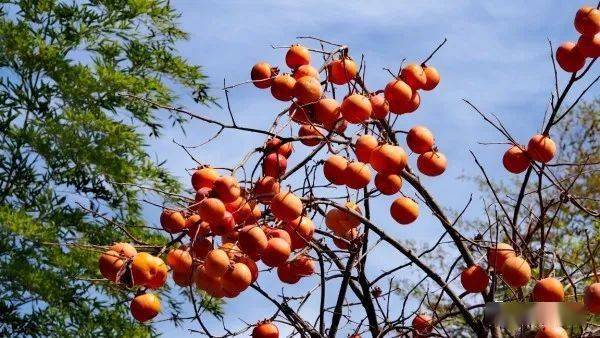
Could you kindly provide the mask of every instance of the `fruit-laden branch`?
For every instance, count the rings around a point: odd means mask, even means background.
[[[461,236],[455,228],[451,224],[442,209],[424,186],[419,181],[417,177],[412,174],[409,170],[402,170],[399,174],[416,190],[417,190],[433,213],[435,217],[439,219],[443,227],[449,233],[462,256],[466,264],[470,266],[474,264],[474,260],[470,252],[463,242]],[[376,126],[388,136],[392,144],[397,145],[399,144],[391,126],[384,120],[380,120]],[[356,76],[355,81],[364,91],[368,93],[368,90],[362,78]],[[446,40],[438,48],[444,44]]]
[[[467,323],[480,337],[485,335],[485,330],[480,322],[478,322],[466,308],[460,299],[450,288],[440,276],[436,273],[426,264],[408,249],[388,235],[381,229],[360,214],[343,206],[326,199],[315,199],[311,202],[316,204],[328,205],[351,214],[355,217],[360,220],[362,224],[378,235],[382,239],[388,243],[417,266],[439,286],[443,289],[457,307]]]
[[[308,37],[320,43],[323,64],[317,67],[310,66],[310,47],[290,45],[285,60],[293,74],[279,73],[279,68],[259,61],[252,69],[250,83],[261,89],[268,89],[276,100],[292,103],[290,108],[278,113],[269,127],[264,130],[237,125],[230,103],[230,89],[239,85],[224,86],[231,124],[132,96],[128,98],[178,112],[219,128],[212,141],[226,129],[255,133],[266,137],[264,144],[250,151],[232,168],[211,167],[208,163],[200,163],[190,179],[195,193],[194,199],[178,201],[180,208],[163,208],[160,225],[173,236],[158,252],[168,252],[167,261],[177,284],[181,283],[177,269],[184,267],[189,280],[214,298],[235,297],[250,286],[276,306],[273,316],[254,325],[254,338],[279,334],[273,322],[279,317],[302,336],[321,337],[338,335],[344,328],[343,320],[355,326],[355,336],[368,331],[374,337],[380,337],[394,329],[422,335],[431,333],[449,335],[469,329],[480,338],[487,335],[489,322],[484,323],[478,311],[482,304],[469,304],[465,295],[479,293],[486,302],[493,301],[498,290],[505,293],[503,298],[525,300],[524,287],[532,277],[530,263],[546,253],[546,239],[564,199],[577,200],[567,195],[570,190],[546,165],[554,156],[548,135],[535,135],[526,149],[520,147],[501,122],[480,113],[483,118],[509,140],[509,162],[503,161],[505,168],[513,174],[527,171],[526,180],[535,172],[538,180],[535,197],[528,198],[539,204],[541,216],[537,218],[529,204],[522,207],[528,214],[529,228],[541,229],[541,250],[537,250],[520,235],[518,221],[520,200],[515,208],[517,216],[512,218],[507,208],[510,204],[492,184],[482,165],[477,161],[494,196],[494,220],[486,213],[488,219],[472,240],[459,230],[465,222],[461,217],[471,200],[453,223],[420,180],[416,170],[428,176],[439,176],[446,170],[447,162],[427,127],[415,126],[406,132],[394,130],[400,115],[415,111],[420,105],[420,94],[435,88],[441,79],[435,68],[425,64],[446,40],[421,64],[405,64],[383,89],[370,92],[364,82],[364,56],[358,65],[350,56],[348,46]],[[371,219],[370,200],[383,195],[399,195],[390,206],[390,215],[398,224],[410,224],[419,217],[419,203],[401,192],[403,181],[414,189],[417,197],[438,220],[444,230],[437,242],[429,244],[420,254],[391,236]],[[318,257],[319,283],[307,292],[275,296],[255,282],[259,273],[275,272],[282,283],[293,284],[316,273],[313,251]],[[150,262],[163,279],[135,281],[134,285],[151,289],[164,284],[167,272],[160,258],[140,253],[127,258],[126,268],[104,269],[103,275],[120,285],[123,281],[108,274],[115,270],[139,275]],[[383,242],[410,262],[370,277],[366,270],[371,253]],[[419,275],[401,281],[413,284],[405,295],[400,315],[390,317],[391,299],[401,288],[392,275],[384,292],[377,284],[381,279],[409,266],[415,266]],[[453,262],[436,269],[428,255],[443,244],[450,242],[459,253]],[[319,289],[319,312],[312,325],[300,316],[301,309]],[[288,169],[288,161],[298,143],[314,148]],[[549,180],[553,192],[559,190],[560,198],[542,199],[542,184]],[[460,274],[460,282],[465,292],[460,294],[450,286],[457,277],[454,269],[462,268],[462,261],[467,266]],[[334,283],[340,285],[333,306],[326,304],[328,290]],[[405,316],[405,306],[423,291],[415,311]],[[512,237],[516,250],[508,244],[500,243],[499,228]],[[365,310],[366,318],[354,320],[352,311],[355,306]],[[571,82],[555,103],[552,99],[554,112],[564,101]],[[294,132],[293,123],[298,123],[298,136],[280,136],[287,127]],[[405,151],[396,136],[405,133],[410,154]],[[295,186],[283,187],[295,172],[300,178]],[[407,164],[412,153],[418,156],[415,171]],[[481,251],[486,251],[487,268],[478,264]],[[327,229],[313,225],[315,217],[322,218]],[[116,256],[107,253],[101,262],[111,264]],[[552,124],[564,116],[553,112],[548,122]],[[371,170],[376,170],[373,190],[366,188],[372,181]],[[345,88],[349,91],[339,103],[335,92],[340,96]],[[412,328],[405,327],[403,322],[413,317]],[[331,240],[339,250],[330,249],[325,240]],[[417,312],[427,306],[432,316]],[[544,273],[542,257],[539,262],[541,278]],[[497,326],[491,328],[493,337],[499,335]],[[573,272],[567,276],[576,285],[576,277]],[[269,268],[259,271],[256,261]],[[331,319],[328,332],[326,320],[330,311]],[[592,87],[595,81],[582,92],[581,97]],[[485,234],[496,239],[483,240]],[[572,75],[573,83],[581,77]],[[328,79],[320,79],[323,71]],[[521,200],[527,196],[523,188]],[[590,71],[592,62],[583,72]]]

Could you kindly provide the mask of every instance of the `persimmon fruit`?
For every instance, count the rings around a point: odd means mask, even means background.
[[[350,247],[352,242],[357,238],[358,238],[358,230],[355,228],[353,228],[341,234],[336,234],[340,238],[342,239],[334,238],[333,241],[334,245],[340,249],[343,250],[348,250]]]
[[[307,48],[303,46],[298,44],[293,44],[288,50],[285,57],[286,64],[292,69],[298,68],[303,65],[309,65],[311,58],[310,52]]]
[[[200,215],[194,214],[186,219],[186,226],[188,230],[187,235],[193,240],[198,237],[202,237],[207,236],[211,232],[209,224],[201,219]]]
[[[221,278],[223,288],[227,291],[235,293],[239,293],[245,290],[252,282],[252,275],[250,270],[246,264],[240,263],[235,263],[231,265]]]
[[[249,257],[244,255],[240,255],[235,258],[235,261],[241,263],[245,264],[249,269],[251,273],[251,283],[253,283],[258,279],[259,273],[258,267],[255,262],[255,260]]]
[[[347,159],[342,156],[338,155],[332,155],[323,163],[323,172],[326,179],[333,184],[338,185],[344,185],[346,181],[345,175],[345,171],[348,165]]]
[[[526,260],[521,257],[517,256],[513,256],[506,259],[501,269],[501,273],[505,282],[509,285],[513,287],[521,287],[526,285],[529,281],[531,277],[531,269],[529,265]]]
[[[379,173],[386,174],[399,174],[406,166],[408,159],[406,152],[401,147],[388,144],[383,144],[372,150],[369,162],[373,168],[375,170]]]
[[[600,57],[600,33],[593,35],[582,35],[578,40],[577,47],[583,56],[590,58],[595,58]]]
[[[345,181],[346,186],[352,189],[360,189],[368,185],[371,179],[371,172],[368,164],[360,162],[350,162],[344,171]]]
[[[564,71],[573,73],[578,71],[584,67],[585,63],[585,57],[574,42],[569,41],[562,44],[557,48],[556,55],[556,60],[559,65]]]
[[[402,186],[402,179],[399,175],[393,174],[382,174],[378,173],[375,177],[374,182],[376,188],[384,195],[393,195],[399,192]]]
[[[287,242],[290,246],[291,247],[292,242],[290,234],[285,229],[279,228],[269,228],[266,234],[269,239],[274,238],[278,238],[282,239]]]
[[[300,105],[295,102],[289,107],[289,115],[292,120],[293,121],[300,124],[311,124],[314,120],[313,118],[312,107],[307,105]]]
[[[166,263],[173,271],[182,272],[191,271],[193,262],[192,257],[189,252],[181,249],[174,249],[169,251],[166,258]]]
[[[427,78],[423,68],[419,65],[412,63],[404,67],[401,71],[401,76],[404,81],[415,91],[424,87],[427,83]]]
[[[271,67],[271,65],[265,62],[259,62],[252,67],[251,74],[251,79],[256,87],[261,89],[265,89],[271,86],[272,81],[272,77],[277,74],[277,70]]]
[[[261,259],[266,266],[272,267],[276,267],[284,264],[287,260],[291,253],[291,249],[290,244],[283,239],[279,238],[270,238],[268,242],[267,246],[263,252]]]
[[[242,251],[243,251],[249,256],[254,259],[259,259],[262,253],[266,247],[268,241],[267,237],[262,228],[256,225],[249,225],[242,228],[239,233],[238,243]]]
[[[194,283],[193,276],[193,271],[191,268],[190,270],[184,271],[173,271],[172,273],[172,277],[175,284],[181,287],[185,287],[189,286]]]
[[[422,154],[426,152],[431,151],[434,145],[434,137],[432,132],[428,128],[418,125],[420,126],[415,126],[410,129],[406,137],[406,141],[408,146],[411,151],[418,154]]]
[[[267,153],[275,152],[280,154],[289,159],[293,151],[293,146],[291,142],[286,142],[284,143],[281,139],[277,137],[273,137],[268,140],[265,145],[265,149]]]
[[[421,88],[424,90],[429,91],[434,89],[439,83],[441,78],[436,68],[431,66],[425,66],[424,65],[423,70],[427,79],[425,85]]]
[[[110,246],[109,249],[116,252],[121,256],[128,259],[134,257],[137,253],[137,249],[136,251],[135,247],[128,243],[121,242],[117,242]]]
[[[396,114],[402,114],[411,113],[415,111],[419,108],[421,100],[418,91],[414,91],[411,96],[409,100],[405,101],[393,101],[389,103],[390,111]]]
[[[506,260],[511,257],[514,257],[516,254],[513,247],[506,243],[499,242],[493,247],[489,247],[487,250],[487,257],[488,265],[498,271],[500,271]]]
[[[186,229],[186,221],[183,215],[179,212],[174,210],[164,209],[160,216],[160,221],[162,228],[166,231],[170,233],[178,233]]]
[[[300,217],[290,222],[286,222],[285,226],[284,228],[289,235],[291,240],[291,246],[292,250],[302,249],[307,246],[312,239],[315,231],[315,227],[311,219],[305,216],[300,216]]]
[[[315,268],[315,264],[312,258],[305,254],[301,254],[292,261],[290,263],[290,267],[292,271],[296,274],[302,277],[311,276],[314,272]]]
[[[274,98],[280,101],[290,101],[294,96],[294,88],[297,81],[289,74],[285,73],[276,76],[273,80],[271,86],[271,93]]]
[[[420,172],[428,176],[438,176],[442,174],[446,170],[447,164],[447,160],[444,154],[440,152],[428,151],[418,156],[417,162],[417,167]]]
[[[337,85],[342,85],[347,83],[351,80],[355,78],[358,71],[357,65],[353,60],[348,57],[344,57],[333,61],[328,65],[328,80],[333,83]]]
[[[366,96],[359,94],[351,94],[344,99],[341,104],[339,110],[342,115],[346,121],[353,124],[357,124],[362,123],[366,121],[370,118],[372,111],[372,106],[370,100]]]
[[[280,281],[287,284],[296,284],[301,278],[301,276],[299,275],[293,270],[290,262],[288,262],[277,266],[277,275]]]
[[[534,160],[538,162],[545,163],[551,161],[554,157],[556,153],[556,146],[554,142],[550,137],[538,134],[532,137],[529,141],[527,148],[527,154]]]
[[[241,224],[245,222],[249,218],[252,211],[253,204],[240,195],[235,201],[225,204],[225,208],[227,212],[231,213],[233,217],[236,224]]]
[[[203,187],[196,191],[194,198],[194,201],[196,205],[194,208],[190,208],[193,210],[197,210],[197,204],[206,198],[210,197],[213,193],[213,188]]]
[[[502,162],[505,169],[514,174],[520,173],[528,169],[530,165],[530,160],[525,150],[519,146],[513,145],[507,150],[503,156]]]
[[[484,291],[488,285],[489,281],[488,275],[484,268],[478,265],[473,265],[464,270],[461,274],[460,279],[461,283],[463,287],[467,292],[474,293],[478,293]]]
[[[196,237],[193,241],[192,243],[191,252],[194,257],[200,259],[204,259],[209,252],[213,249],[213,242],[211,237]]]
[[[289,191],[281,191],[273,197],[270,207],[271,207],[271,211],[275,217],[283,221],[291,221],[297,218],[301,215],[303,207],[302,201],[295,195]]]
[[[359,226],[361,222],[360,218],[352,214],[351,212],[361,213],[360,208],[354,202],[349,202],[345,204],[346,209],[333,208],[329,210],[326,214],[325,219],[326,226],[330,229],[337,234],[345,234],[349,230],[355,228]]]
[[[259,324],[255,326],[252,332],[252,338],[279,338],[279,332],[278,328],[274,324],[269,321],[264,322],[260,323]]]
[[[215,277],[208,273],[204,265],[199,265],[195,270],[193,276],[194,282],[199,289],[209,292],[209,290],[215,289],[220,287],[220,277]]]
[[[375,148],[379,145],[377,139],[372,135],[366,134],[358,137],[358,138],[354,145],[354,150],[358,161],[365,163],[369,163],[371,154]]]
[[[160,313],[161,309],[161,305],[159,300],[157,296],[151,293],[146,293],[134,297],[130,304],[130,310],[134,318],[140,322],[145,322],[155,317]]]
[[[323,90],[319,81],[319,80],[314,77],[310,76],[304,76],[297,80],[294,86],[293,93],[297,100],[299,104],[305,104],[314,103],[318,101],[321,97]]]
[[[392,105],[397,106],[402,105],[411,100],[413,96],[413,91],[411,87],[407,83],[402,80],[398,79],[394,79],[387,84],[384,91],[384,97],[388,102],[390,106],[390,111],[392,111]]]
[[[370,100],[372,108],[372,117],[375,119],[385,119],[387,116],[390,110],[389,104],[385,98],[381,93],[376,95],[371,95]]]
[[[547,277],[539,280],[535,285],[532,292],[533,300],[535,302],[560,302],[564,301],[564,289],[562,284],[555,278],[551,277]]]
[[[131,271],[133,283],[135,285],[145,286],[152,289],[157,289],[161,287],[165,284],[168,272],[167,267],[163,260],[146,252],[141,252],[134,257],[131,264]]]
[[[287,159],[282,155],[278,153],[274,152],[269,154],[264,157],[262,164],[263,175],[273,177],[278,178],[284,174],[287,168]]]
[[[100,272],[104,278],[113,282],[116,282],[118,273],[124,265],[125,263],[120,254],[113,250],[109,250],[100,255],[98,263],[99,268]]]
[[[330,98],[322,98],[313,105],[312,108],[315,116],[315,120],[325,126],[326,128],[332,126],[337,120],[341,118],[341,115],[339,111],[340,104],[334,99]]]
[[[204,187],[208,188],[212,188],[214,181],[220,176],[218,172],[213,168],[209,167],[206,167],[195,170],[191,177],[191,182],[193,187],[196,191]]]
[[[433,320],[430,316],[423,314],[418,314],[413,318],[412,325],[413,328],[417,333],[422,334],[427,334],[432,332],[433,328],[432,324]]]
[[[213,190],[220,200],[225,203],[229,203],[235,201],[239,197],[241,193],[241,189],[237,181],[237,179],[231,176],[222,176],[215,180],[213,187]]]
[[[589,6],[583,6],[576,13],[574,21],[574,25],[576,29],[580,34],[585,35],[594,35],[600,32],[600,10]]]
[[[226,210],[225,205],[220,199],[214,198],[208,198],[199,203],[199,214],[202,220],[208,222],[211,226],[218,223],[222,221],[225,215]]]
[[[237,241],[226,242],[222,241],[222,243],[219,247],[219,249],[225,252],[228,256],[230,260],[233,260],[238,256],[242,254],[242,250],[238,247],[236,243]]]
[[[600,282],[596,282],[591,284],[587,286],[584,292],[584,303],[586,310],[593,314],[600,314]]]
[[[258,200],[260,202],[264,204],[269,204],[273,196],[280,191],[280,185],[278,181],[274,178],[269,176],[264,176],[255,183],[254,188],[254,194]]]
[[[320,78],[318,70],[312,66],[308,64],[300,66],[298,68],[294,69],[293,74],[292,72],[293,77],[297,80],[305,76],[309,76],[314,78],[318,80]]]
[[[217,221],[209,223],[211,231],[214,235],[222,236],[226,235],[234,230],[236,224],[235,220],[233,216],[229,211],[225,211],[222,218]]]
[[[317,126],[306,124],[301,126],[298,132],[298,136],[300,137],[300,142],[305,145],[311,147],[316,146],[322,142],[326,133],[321,130]]]
[[[207,274],[213,277],[221,277],[227,270],[230,264],[230,259],[228,254],[224,250],[218,249],[214,249],[209,252],[205,258],[204,263],[204,268]]]
[[[419,208],[417,203],[411,199],[406,197],[401,197],[395,200],[394,200],[390,207],[390,213],[393,219],[400,224],[404,225],[409,224],[413,222],[418,218],[419,212]]]

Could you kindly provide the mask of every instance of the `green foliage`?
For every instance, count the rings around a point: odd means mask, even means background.
[[[164,0],[109,0],[105,1],[13,0],[0,4],[0,150],[0,336],[145,336],[154,334],[151,328],[133,322],[128,313],[127,301],[132,294],[98,280],[97,259],[101,246],[118,240],[131,241],[114,223],[89,215],[87,209],[102,213],[119,224],[138,240],[150,245],[164,243],[164,238],[143,226],[138,190],[130,184],[145,185],[169,192],[176,192],[181,188],[176,180],[148,155],[145,136],[158,137],[165,126],[182,126],[186,119],[177,113],[159,114],[156,108],[130,96],[147,98],[162,104],[171,104],[177,99],[171,88],[184,88],[199,103],[208,104],[213,101],[207,94],[206,78],[199,67],[190,64],[175,52],[174,44],[188,36],[177,27],[178,14]],[[174,297],[166,294],[168,302],[177,305]],[[211,309],[218,313],[220,304],[211,304]]]

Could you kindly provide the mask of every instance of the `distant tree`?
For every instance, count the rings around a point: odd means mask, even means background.
[[[176,193],[181,187],[147,152],[146,136],[158,137],[165,125],[183,126],[186,118],[176,112],[160,116],[153,105],[127,99],[127,95],[137,95],[165,105],[177,100],[172,88],[176,85],[190,92],[198,103],[209,104],[212,100],[207,94],[207,81],[200,67],[190,64],[175,51],[174,44],[188,36],[177,25],[178,14],[165,0],[126,1],[118,0],[98,1],[17,0],[1,2],[0,15],[0,336],[134,336],[151,334],[151,327],[134,324],[128,313],[127,294],[104,282],[98,283],[97,256],[81,249],[102,250],[97,245],[119,241],[150,245],[162,242],[162,236],[142,226],[141,207],[135,188],[127,184],[143,184]],[[67,241],[69,245],[50,245]]]

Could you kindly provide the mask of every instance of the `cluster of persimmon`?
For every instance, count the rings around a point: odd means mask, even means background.
[[[177,283],[186,287],[195,281],[196,286],[214,297],[236,297],[258,278],[259,271],[256,262],[260,261],[269,268],[277,268],[277,275],[282,282],[294,284],[304,277],[312,275],[314,271],[314,261],[303,250],[313,237],[314,225],[308,217],[302,215],[303,209],[303,202],[290,191],[281,190],[277,178],[282,173],[277,170],[269,171],[268,166],[269,156],[263,159],[264,176],[255,182],[252,189],[243,189],[233,176],[225,175],[221,176],[218,171],[210,167],[199,168],[192,175],[192,184],[196,192],[195,201],[189,206],[187,219],[177,216],[179,225],[187,229],[190,240],[189,249],[177,249],[173,264],[169,264],[175,272],[180,262],[175,257],[185,257],[186,283]],[[291,152],[288,147],[272,139],[265,146],[266,151],[274,150],[273,154],[280,156],[289,156]],[[164,211],[160,222],[168,232],[171,228],[172,215],[180,212]],[[268,206],[273,218],[273,226],[268,226],[258,204]],[[221,246],[215,247],[217,238]]]
[[[349,124],[366,124],[375,120],[385,120],[390,113],[401,114],[414,112],[420,105],[419,90],[432,90],[439,84],[440,77],[436,69],[425,65],[410,64],[402,69],[399,76],[388,83],[384,89],[370,94],[364,94],[352,92],[340,102],[325,96],[323,85],[345,85],[357,78],[359,68],[350,56],[343,54],[337,59],[332,60],[321,68],[326,71],[328,80],[321,82],[318,69],[310,65],[311,53],[305,46],[292,45],[287,52],[285,60],[292,73],[279,74],[279,69],[264,62],[257,63],[252,69],[251,78],[256,87],[264,89],[269,88],[274,98],[283,101],[293,101],[289,111],[292,120],[300,125],[297,133],[302,144],[312,147],[321,144],[332,133],[343,134]],[[371,134],[365,133],[357,137],[352,146],[357,160],[352,160],[337,154],[332,155],[324,162],[323,169],[325,178],[334,185],[344,185],[351,189],[360,189],[366,187],[372,179],[371,167],[377,172],[374,180],[375,186],[382,194],[393,195],[400,191],[402,180],[399,174],[407,165],[408,155],[402,147],[387,143]],[[443,173],[447,165],[446,157],[435,148],[432,134],[426,127],[418,126],[411,129],[407,137],[407,144],[412,151],[418,154],[417,167],[424,175],[435,176]],[[346,212],[335,209],[328,212],[327,223],[337,236],[348,239],[356,237],[355,227],[361,222]],[[418,217],[418,204],[410,198],[400,197],[391,206],[392,217],[401,224],[409,224]],[[266,155],[263,165],[263,172],[269,174],[283,173],[286,167],[285,156],[273,154]],[[359,213],[357,206],[349,202],[346,208]],[[339,217],[340,213],[348,216]]]
[[[125,283],[149,289],[157,289],[163,286],[167,280],[168,269],[163,260],[146,252],[138,252],[131,244],[125,243],[116,243],[109,247],[109,250],[100,255],[99,262],[99,269],[102,275],[111,282],[118,283]],[[161,311],[161,304],[156,294],[140,291],[133,299],[130,304],[130,309],[133,317],[142,322],[153,318]]]
[[[589,6],[584,6],[579,9],[576,14],[574,20],[574,26],[576,31],[581,35],[576,43],[571,41],[565,42],[558,47],[556,53],[556,61],[563,70],[567,72],[574,73],[580,70],[585,66],[587,58],[593,59],[600,56],[600,10]]]
[[[504,168],[512,173],[517,174],[521,173],[528,169],[533,161],[545,164],[551,161],[554,157],[556,153],[556,144],[548,135],[536,134],[529,141],[527,147],[516,144],[511,146],[504,154],[502,160]]]
[[[564,43],[556,50],[556,59],[559,65],[564,71],[573,73],[579,71],[585,66],[586,58],[596,58],[600,56],[600,10],[590,7],[584,6],[578,10],[575,17],[574,24],[575,28],[581,35],[577,43],[569,42]],[[547,135],[536,134],[530,139],[526,148],[520,145],[514,144],[506,151],[503,157],[503,165],[509,172],[517,174],[527,170],[530,166],[532,161],[546,163],[552,160],[556,152],[556,146],[553,140]]]
[[[506,243],[499,243],[492,247],[488,248],[486,257],[489,269],[493,270],[501,276],[503,281],[509,286],[515,288],[525,287],[530,281],[532,277],[531,268],[527,260],[522,257],[517,255],[513,247]],[[531,300],[535,302],[563,302],[565,297],[563,285],[559,280],[553,277],[548,277],[540,279],[536,282],[531,292]],[[461,283],[465,290],[470,293],[474,293],[483,292],[489,284],[489,277],[486,269],[479,265],[474,265],[469,267],[462,272],[460,277]],[[586,288],[584,295],[584,306],[591,313],[596,314],[600,313],[600,283],[594,283]]]
[[[488,249],[487,256],[489,268],[499,272],[506,283],[513,287],[522,287],[529,283],[531,276],[531,270],[527,261],[517,255],[512,247],[505,243],[499,243],[495,247]],[[554,277],[546,277],[536,282],[530,294],[531,302],[563,302],[565,297],[562,283]],[[462,271],[460,278],[461,283],[468,293],[476,293],[483,292],[489,284],[489,278],[485,269],[479,265],[474,265]],[[600,314],[600,283],[596,282],[588,286],[584,292],[584,306],[587,311],[593,314]],[[434,330],[435,321],[430,315],[419,313],[413,318],[412,327],[418,337],[426,336]],[[568,337],[565,330],[561,327],[547,326],[541,326],[536,337]]]
[[[402,147],[378,142],[377,138],[369,134],[365,134],[358,137],[353,147],[357,161],[351,161],[340,155],[332,155],[324,162],[323,171],[325,178],[334,185],[345,185],[352,189],[360,189],[366,187],[371,180],[371,173],[369,165],[377,172],[374,179],[374,185],[382,195],[393,195],[399,193],[402,186],[402,179],[399,173],[407,167],[408,155]],[[408,132],[406,140],[408,146],[411,151],[418,154],[417,167],[423,173],[429,176],[441,175],[445,170],[447,163],[445,156],[435,148],[433,133],[423,126],[415,126]],[[393,219],[401,224],[409,224],[416,220],[419,214],[418,204],[413,200],[407,197],[402,196],[393,201],[390,207],[390,213]],[[327,226],[337,234],[341,235],[336,221],[327,222]],[[337,214],[340,210],[332,209],[328,214]],[[347,205],[348,210],[356,209],[356,205]],[[349,229],[341,227],[345,234]]]
[[[191,178],[193,187],[196,191],[194,201],[184,210],[164,209],[160,217],[161,226],[168,233],[181,234],[182,244],[187,237],[187,243],[168,251],[165,263],[162,259],[147,252],[138,253],[133,246],[123,243],[114,244],[100,257],[99,265],[102,276],[114,282],[123,282],[126,277],[131,285],[140,287],[140,291],[131,304],[132,315],[139,321],[148,321],[160,312],[160,303],[154,294],[145,293],[145,289],[158,289],[165,284],[170,269],[174,283],[185,288],[193,284],[213,297],[236,297],[258,278],[259,271],[256,262],[260,260],[268,267],[277,268],[277,274],[282,282],[293,284],[314,273],[314,261],[301,250],[307,246],[314,233],[314,226],[309,218],[302,216],[303,205],[300,199],[291,192],[280,190],[278,181],[270,176],[264,176],[256,182],[252,191],[244,190],[233,176],[221,175],[213,167],[203,167],[194,171]],[[258,225],[262,215],[258,203],[268,205],[275,218],[275,226]],[[282,152],[283,147],[278,147],[277,151]]]
[[[251,70],[251,79],[255,86],[262,89],[270,88],[273,98],[283,101],[292,101],[289,111],[291,120],[299,125],[298,136],[301,143],[309,147],[316,147],[334,134],[344,134],[349,125],[367,125],[374,121],[385,121],[391,114],[402,114],[415,112],[420,104],[419,90],[433,90],[439,83],[440,77],[436,69],[425,65],[409,64],[401,70],[399,76],[390,81],[384,89],[371,93],[360,93],[352,91],[339,102],[335,99],[324,95],[324,85],[346,85],[357,79],[359,70],[353,59],[343,52],[339,58],[329,60],[320,70],[326,72],[326,80],[321,82],[320,71],[310,64],[311,52],[302,45],[292,45],[287,52],[285,62],[292,72],[280,74],[279,69],[264,62],[257,63]],[[375,172],[374,185],[382,195],[393,195],[399,193],[402,186],[401,172],[406,168],[409,154],[401,147],[387,142],[373,133],[365,132],[359,134],[351,145],[356,159],[350,159],[339,154],[331,154],[323,163],[323,175],[332,185],[342,185],[352,189],[364,189],[372,180],[371,167]],[[440,176],[447,167],[447,159],[435,146],[433,133],[424,126],[415,126],[407,133],[406,142],[412,153],[418,154],[417,167],[420,172],[429,176]],[[334,243],[339,249],[347,250],[359,236],[358,227],[361,223],[361,209],[356,203],[348,201],[343,208],[331,208],[325,215],[325,224],[334,234]],[[291,144],[269,144],[262,164],[263,174],[277,178],[285,173],[288,158],[292,151]],[[418,203],[402,195],[391,204],[390,211],[392,218],[401,224],[409,224],[417,219],[419,212]],[[431,318],[425,315],[418,315],[412,324],[417,332],[429,333],[433,328]],[[262,188],[263,192],[270,189]]]

